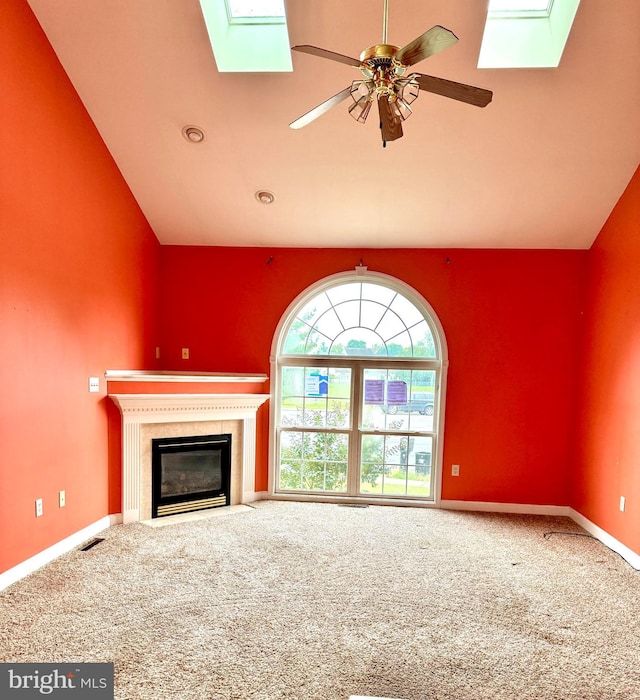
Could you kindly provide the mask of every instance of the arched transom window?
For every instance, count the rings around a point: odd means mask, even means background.
[[[381,499],[435,501],[439,476],[438,430],[441,406],[443,337],[437,318],[425,301],[398,281],[381,275],[338,276],[318,285],[296,301],[284,316],[274,342],[275,374],[275,433],[271,492],[284,497],[310,498],[314,497],[374,501]]]
[[[326,355],[351,356],[423,357],[436,358],[436,351],[432,331],[422,312],[408,299],[393,289],[372,283],[355,282],[338,285],[321,292],[308,301],[297,314],[286,335],[282,354]]]

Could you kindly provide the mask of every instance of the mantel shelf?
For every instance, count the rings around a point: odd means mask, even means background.
[[[163,371],[118,370],[105,370],[105,377],[107,381],[120,382],[173,382],[194,383],[198,382],[207,383],[234,383],[251,382],[255,383],[266,382],[269,377],[265,374],[252,374],[244,373],[240,374],[209,372]]]

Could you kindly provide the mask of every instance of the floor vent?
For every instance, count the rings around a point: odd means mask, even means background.
[[[80,548],[80,551],[87,551],[103,541],[104,541],[104,538],[94,538],[94,539],[90,541],[86,544]]]

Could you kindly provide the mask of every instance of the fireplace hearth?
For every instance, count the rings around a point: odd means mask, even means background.
[[[152,440],[152,517],[155,518],[182,513],[230,505],[231,449],[231,434],[217,434],[180,437],[157,438]]]

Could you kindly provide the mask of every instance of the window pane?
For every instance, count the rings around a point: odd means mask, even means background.
[[[302,308],[297,317],[307,320],[312,326],[313,319],[331,307],[331,304],[326,294],[323,293],[315,297]]]
[[[362,286],[362,298],[373,300],[379,302],[385,306],[385,307],[390,305],[393,299],[398,293],[394,290],[378,284],[364,283]]]
[[[281,426],[286,427],[349,428],[351,422],[351,370],[347,368],[282,367],[281,400]]]
[[[404,431],[432,431],[434,423],[435,401],[435,370],[401,370],[377,369],[364,369],[364,384],[362,396],[361,428],[367,430]]]
[[[326,336],[328,340],[332,340],[345,329],[337,315],[334,309],[329,309],[320,316],[315,322],[314,329]]]
[[[360,299],[361,293],[361,283],[349,283],[347,284],[343,284],[330,288],[325,292],[332,304],[336,305],[341,302],[349,300]]]
[[[395,311],[403,321],[405,325],[410,326],[419,322],[423,319],[423,315],[411,301],[400,295],[396,295],[390,306],[391,310]]]
[[[529,11],[549,12],[553,0],[490,0],[489,7],[489,12],[502,11],[524,12]]]
[[[412,341],[411,337],[407,331],[406,331],[388,340],[386,344],[388,357],[410,357],[413,355],[412,348]]]
[[[285,490],[323,491],[342,492],[346,491],[346,478],[348,455],[348,435],[340,433],[282,431],[280,443],[280,459],[279,488]]]
[[[387,307],[377,302],[363,300],[361,307],[361,326],[371,329],[375,329],[386,311]]]
[[[408,332],[411,336],[413,345],[413,352],[414,356],[434,358],[437,357],[432,332],[425,320],[411,327]]]
[[[374,435],[363,435],[361,445],[361,480],[360,491],[363,493],[381,493],[384,477],[383,473],[384,465],[384,436]]]
[[[226,0],[230,16],[235,18],[240,17],[266,17],[285,16],[284,0]]]
[[[385,347],[380,337],[374,332],[364,328],[354,328],[345,331],[338,336],[331,350],[331,354],[339,354],[359,357],[386,354]]]
[[[349,302],[344,302],[336,306],[335,310],[339,317],[343,328],[351,328],[360,326],[360,311],[361,305],[359,301],[347,301]]]
[[[310,330],[310,326],[305,322],[297,318],[293,323],[286,337],[283,349],[284,354],[306,354],[306,340]]]
[[[306,339],[305,354],[312,355],[325,355],[329,354],[331,340],[322,334],[316,331],[311,331]]]
[[[376,330],[385,341],[390,339],[402,332],[407,328],[399,317],[394,313],[390,311],[386,312]]]
[[[360,493],[365,494],[378,494],[388,496],[396,496],[431,497],[432,438],[419,436],[371,435],[363,435],[361,445],[361,474]]]

